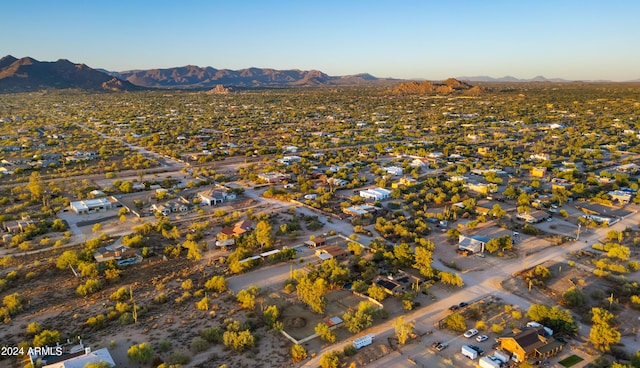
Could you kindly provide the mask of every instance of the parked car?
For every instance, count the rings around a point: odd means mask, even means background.
[[[459,307],[458,305],[453,305],[450,307],[449,308],[450,311],[454,311],[460,308]]]
[[[471,329],[467,331],[466,331],[463,336],[467,338],[470,338],[478,334],[478,330],[476,329]]]
[[[463,308],[469,305],[468,303],[464,302],[460,302],[458,306],[460,307],[458,308]]]
[[[437,351],[441,351],[447,348],[449,344],[446,342],[442,342],[436,346],[435,350]]]
[[[483,342],[487,340],[488,338],[488,336],[486,335],[480,335],[476,337],[476,341],[479,342]]]

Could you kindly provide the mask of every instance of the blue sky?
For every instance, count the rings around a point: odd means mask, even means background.
[[[30,56],[45,62],[64,58],[93,67],[118,71],[191,65],[233,69],[252,67],[283,69],[317,69],[331,75],[344,75],[368,72],[378,77],[441,79],[449,77],[486,75],[497,77],[509,75],[524,79],[540,75],[578,80],[606,79],[620,81],[640,78],[640,23],[637,19],[640,9],[640,1],[509,0],[505,1],[462,0],[382,1],[375,0],[271,1],[249,1],[245,0],[207,1],[184,0],[128,1],[25,0],[3,2],[0,26],[0,54],[18,57]]]

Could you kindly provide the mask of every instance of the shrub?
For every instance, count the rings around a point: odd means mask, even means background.
[[[41,347],[54,344],[61,341],[61,337],[59,332],[54,330],[44,330],[36,335],[33,340],[33,346],[37,347]]]
[[[127,351],[127,355],[130,360],[134,362],[144,364],[150,361],[153,357],[153,349],[151,345],[145,342],[146,343],[136,344],[132,345]]]
[[[84,296],[94,293],[100,290],[102,286],[102,284],[100,280],[96,279],[90,279],[85,282],[85,284],[79,285],[76,290],[77,294]]]
[[[196,337],[192,340],[191,345],[191,351],[195,353],[196,354],[205,351],[209,348],[209,344],[206,340],[201,337]]]
[[[234,350],[238,351],[242,351],[252,347],[255,345],[255,338],[248,329],[241,331],[225,331],[223,335],[223,344],[228,347],[232,348]]]
[[[134,319],[131,313],[127,312],[123,313],[122,313],[119,318],[119,324],[122,325],[128,325],[133,323],[134,321]]]
[[[518,320],[522,319],[522,312],[518,310],[513,310],[511,313],[512,318],[516,320]]]
[[[499,334],[501,334],[503,330],[504,329],[502,325],[498,324],[492,324],[491,329],[494,333]]]
[[[218,343],[222,342],[223,331],[218,327],[212,327],[204,329],[200,332],[200,336],[210,343]]]
[[[199,310],[205,311],[209,309],[210,302],[208,298],[205,295],[200,301],[196,302],[196,308]]]
[[[302,345],[296,344],[294,346],[293,344],[291,351],[293,363],[297,363],[307,358],[307,351]]]
[[[214,276],[206,282],[204,286],[208,291],[224,292],[227,290],[227,286],[228,284],[226,279],[222,276]]]
[[[357,350],[353,345],[349,344],[344,347],[343,352],[345,356],[352,356],[356,354],[357,352]]]
[[[101,329],[105,327],[107,323],[107,319],[104,314],[100,314],[94,317],[90,317],[85,323],[94,329],[97,330]]]
[[[189,363],[192,359],[187,354],[180,352],[172,352],[174,353],[170,354],[169,360],[171,364],[170,368],[171,367],[180,367],[180,365],[184,365]]]

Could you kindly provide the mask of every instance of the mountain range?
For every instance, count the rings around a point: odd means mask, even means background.
[[[389,78],[378,78],[366,73],[346,76],[330,76],[318,70],[280,70],[264,68],[250,68],[237,70],[221,69],[210,67],[187,66],[161,69],[136,70],[117,72],[91,68],[84,64],[77,64],[65,59],[61,59],[54,62],[42,62],[29,57],[18,59],[9,55],[0,59],[0,93],[35,91],[46,89],[67,89],[72,88],[99,91],[126,91],[146,89],[180,89],[211,90],[219,86],[223,89],[274,88],[324,86],[369,85],[390,85],[405,81]],[[508,76],[500,78],[483,76],[452,78],[443,82],[426,82],[406,81],[390,91],[397,93],[447,93],[459,92],[467,94],[479,93],[482,89],[478,87],[473,87],[461,81],[478,82],[571,82],[560,78],[548,79],[541,76],[530,79],[520,79]]]
[[[91,68],[83,64],[76,64],[64,59],[53,62],[42,62],[29,57],[18,59],[9,55],[0,59],[0,93],[15,92],[36,91],[44,89],[61,89],[76,88],[90,90],[115,91],[124,90],[136,90],[141,88],[130,83]]]
[[[487,76],[463,76],[455,78],[462,81],[475,82],[484,82],[507,83],[519,83],[540,82],[563,83],[578,82],[578,81],[559,78],[547,78],[543,76],[537,76],[533,78],[525,79],[521,79],[514,77],[510,76],[506,76],[498,78]],[[581,82],[612,82],[609,80],[586,80]],[[627,82],[636,82],[640,81],[640,80],[636,80],[632,81]]]
[[[76,64],[64,59],[53,62],[42,62],[29,57],[18,59],[10,55],[0,58],[0,92],[4,93],[71,88],[104,91],[151,89],[212,89],[219,85],[235,88],[277,88],[303,86],[338,85],[356,85],[382,83],[387,83],[394,80],[377,78],[369,74],[362,74],[343,76],[330,76],[318,70],[283,70],[252,68],[238,70],[220,69],[209,67],[188,66],[162,69],[138,70],[115,72],[99,69],[93,69],[83,64]]]
[[[151,88],[198,89],[209,89],[219,85],[229,86],[237,88],[257,88],[332,85],[357,85],[383,80],[368,74],[363,74],[344,76],[330,76],[318,70],[303,71],[299,70],[282,70],[255,68],[239,69],[241,70],[216,69],[211,67],[190,66],[162,69],[138,70],[119,72],[110,72],[111,75],[130,82],[135,85]]]

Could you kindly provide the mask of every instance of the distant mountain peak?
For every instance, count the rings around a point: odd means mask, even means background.
[[[41,62],[29,57],[18,59],[9,55],[0,59],[0,93],[34,91],[45,89],[75,88],[102,91],[129,90],[140,89],[130,83],[122,81],[100,71],[95,70],[83,64],[75,64],[65,59],[60,59],[54,62]]]
[[[572,81],[560,78],[553,78],[549,79],[541,75],[538,75],[533,78],[525,79],[521,79],[511,76],[505,76],[500,78],[496,78],[488,76],[467,76],[457,77],[457,79],[466,81],[475,82],[522,82],[520,83],[529,82],[548,82],[561,83],[570,82]]]

